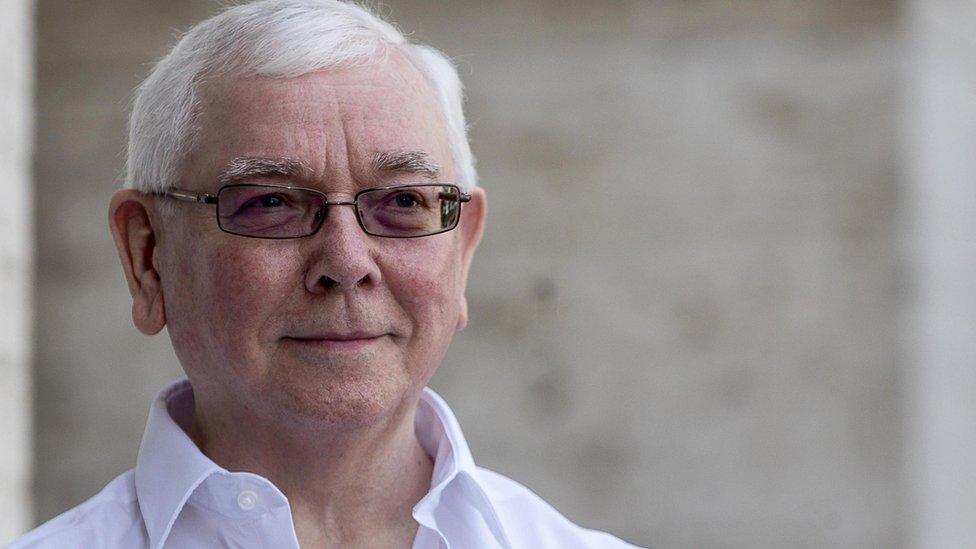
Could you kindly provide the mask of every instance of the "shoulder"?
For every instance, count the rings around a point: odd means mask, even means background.
[[[133,471],[130,470],[111,481],[102,491],[83,503],[48,521],[14,541],[7,549],[23,549],[101,547],[140,547],[148,544],[135,491]]]
[[[513,547],[606,548],[628,548],[633,546],[608,533],[587,529],[574,524],[536,494],[526,487],[507,477],[478,466],[476,473],[480,484],[485,491]]]

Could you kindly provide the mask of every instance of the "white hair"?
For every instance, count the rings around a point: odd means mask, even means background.
[[[180,167],[194,144],[195,132],[194,124],[198,103],[198,89],[204,79],[219,76],[258,76],[293,78],[316,71],[368,61],[391,46],[403,53],[426,78],[434,90],[442,112],[458,185],[469,192],[478,182],[468,139],[462,104],[462,86],[454,65],[444,54],[428,46],[410,43],[397,29],[360,5],[338,0],[262,0],[231,7],[190,29],[167,55],[157,63],[151,73],[137,89],[131,114],[125,186],[155,194],[174,186],[180,174]]]

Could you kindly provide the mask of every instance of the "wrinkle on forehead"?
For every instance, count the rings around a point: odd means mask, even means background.
[[[259,169],[284,178],[296,173],[297,179],[380,178],[384,175],[374,168],[380,165],[396,166],[386,174],[413,173],[433,179],[436,172],[447,179],[454,177],[454,166],[442,112],[433,88],[420,71],[401,54],[397,53],[365,65],[315,72],[300,77],[284,79],[256,76],[217,79],[205,83],[202,110],[198,119],[200,136],[186,166],[196,172],[192,176],[211,181],[220,176],[222,185],[247,175],[260,176]],[[390,158],[378,162],[376,155],[389,152]],[[281,160],[296,161],[291,165],[279,165]],[[256,159],[270,160],[263,167]],[[420,153],[408,158],[410,152]]]

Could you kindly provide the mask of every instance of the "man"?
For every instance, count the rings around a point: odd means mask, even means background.
[[[466,325],[465,281],[485,220],[485,193],[477,186],[461,108],[460,84],[452,65],[434,49],[408,44],[399,32],[358,6],[331,0],[271,0],[233,7],[190,30],[138,90],[131,121],[126,187],[111,198],[110,224],[133,300],[132,315],[138,330],[153,335],[165,326],[188,379],[167,386],[153,404],[135,469],[117,478],[95,497],[16,541],[13,547],[625,547],[613,536],[576,527],[520,484],[475,466],[454,415],[443,401],[426,387],[455,333]]]

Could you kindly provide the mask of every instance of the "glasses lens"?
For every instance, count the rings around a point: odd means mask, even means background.
[[[324,196],[317,193],[306,190],[275,186],[250,185],[224,186],[218,194],[218,221],[221,229],[236,234],[264,238],[291,238],[309,235],[315,231],[320,221]]]
[[[460,210],[460,193],[458,187],[441,185],[413,185],[382,189],[373,189],[360,193],[357,198],[357,202],[362,223],[368,233],[379,236],[400,237],[413,237],[434,234],[454,228],[458,222]]]

